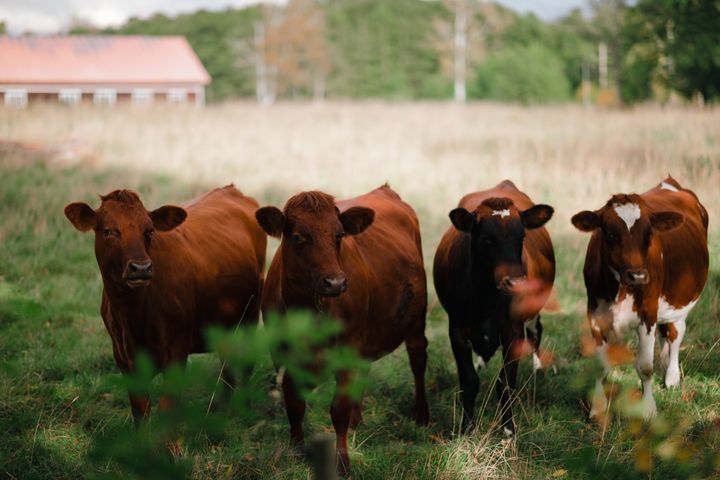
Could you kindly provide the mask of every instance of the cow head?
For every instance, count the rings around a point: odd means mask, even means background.
[[[582,211],[572,217],[572,222],[575,227],[584,232],[596,232],[599,237],[601,258],[618,282],[631,287],[640,287],[651,282],[647,264],[648,254],[655,233],[670,230],[684,223],[684,216],[676,211],[650,212],[642,198],[636,194],[619,194],[613,196],[601,209],[594,211]]]
[[[183,208],[175,206],[164,206],[150,212],[146,210],[135,192],[127,190],[117,190],[101,197],[101,205],[96,211],[85,203],[73,203],[66,206],[64,211],[66,216],[77,230],[85,232],[95,230],[95,248],[96,258],[104,279],[121,288],[125,286],[135,288],[149,285],[153,275],[153,267],[150,251],[154,231],[169,231],[181,224],[188,215]]]
[[[452,210],[449,215],[454,227],[471,235],[471,248],[472,268],[477,271],[491,271],[496,287],[504,293],[511,294],[515,286],[524,281],[527,273],[522,261],[523,244],[526,230],[542,227],[553,215],[553,208],[547,205],[536,205],[520,212],[509,198],[487,198],[472,212],[460,207]]]
[[[340,214],[333,197],[322,192],[312,191],[298,194],[289,199],[283,211],[271,206],[263,207],[256,211],[256,218],[261,227],[270,235],[281,239],[281,245],[284,273],[291,284],[315,296],[334,297],[347,290],[347,278],[340,265],[339,256],[344,235],[355,235],[364,231],[374,221],[374,210],[363,207],[353,207]]]

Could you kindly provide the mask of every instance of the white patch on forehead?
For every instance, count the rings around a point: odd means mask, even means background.
[[[658,303],[658,323],[661,324],[673,323],[684,319],[695,305],[699,299],[694,300],[682,307],[675,307],[669,304],[665,298],[666,297],[660,297]]]
[[[613,207],[616,213],[626,224],[629,231],[635,223],[641,216],[640,208],[637,204],[633,203],[629,203],[623,204],[615,203]]]
[[[492,213],[493,216],[499,216],[502,218],[510,216],[510,210],[508,209],[504,209],[502,210],[494,210]]]
[[[669,190],[675,192],[679,192],[679,190],[675,187],[672,185],[668,183],[663,181],[660,185],[661,190],[662,189]]]

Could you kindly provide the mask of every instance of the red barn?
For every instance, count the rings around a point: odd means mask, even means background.
[[[210,77],[186,39],[180,36],[26,36],[20,37],[0,36],[0,93],[6,106],[25,106],[29,101],[42,100],[73,104],[86,101],[98,104],[113,104],[126,101],[141,104],[162,101],[181,103],[192,102],[199,106],[204,105],[204,88],[210,81]]]

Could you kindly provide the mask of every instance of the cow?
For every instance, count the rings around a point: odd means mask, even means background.
[[[478,369],[487,363],[501,345],[504,363],[496,385],[501,411],[503,432],[510,437],[515,431],[512,409],[518,363],[526,344],[532,348],[535,369],[542,367],[538,354],[542,332],[539,312],[548,299],[554,281],[555,263],[553,246],[548,232],[543,226],[553,215],[553,207],[541,204],[536,205],[508,179],[491,189],[465,195],[449,215],[452,225],[444,234],[435,254],[433,274],[435,288],[440,302],[448,314],[450,342],[457,366],[463,405],[462,429],[466,430],[473,424],[474,404],[479,389],[479,379],[472,361],[473,349],[478,356]]]
[[[591,232],[584,267],[584,277],[587,293],[587,313],[598,356],[604,368],[602,377],[597,381],[592,399],[591,418],[600,418],[608,406],[603,384],[610,370],[609,344],[620,342],[629,330],[636,330],[639,339],[636,368],[642,384],[642,407],[645,418],[651,418],[657,411],[652,389],[654,350],[656,329],[661,333],[661,365],[665,370],[665,385],[669,388],[679,385],[679,350],[686,328],[685,319],[697,301],[707,280],[709,260],[707,244],[708,214],[693,191],[684,188],[670,175],[654,188],[642,194],[615,194],[597,211],[582,211],[572,217],[572,224],[582,232]]]
[[[366,194],[347,200],[337,201],[330,195],[317,191],[302,192],[290,198],[282,210],[272,206],[263,207],[256,212],[257,221],[268,234],[282,240],[268,270],[262,300],[263,316],[273,312],[283,313],[290,309],[306,309],[334,317],[342,323],[342,329],[333,343],[353,348],[362,358],[375,360],[395,350],[404,341],[415,381],[415,401],[412,414],[418,424],[427,424],[429,416],[424,379],[427,341],[424,333],[427,302],[426,281],[418,220],[412,208],[399,197],[387,184]],[[341,371],[336,374],[337,390],[331,409],[331,416],[337,439],[338,471],[346,473],[350,466],[347,443],[348,428],[356,425],[361,417],[360,401],[350,397],[344,392],[353,372]],[[302,446],[304,437],[302,425],[306,404],[287,370],[281,381],[290,429],[291,442],[298,447]]]
[[[134,372],[137,352],[148,353],[156,368],[163,369],[171,364],[184,365],[189,354],[205,351],[204,329],[211,325],[234,327],[242,320],[243,324],[257,324],[267,237],[253,219],[258,202],[231,186],[213,190],[181,207],[168,204],[148,212],[136,192],[129,190],[116,190],[101,197],[100,207],[95,211],[87,203],[71,203],[65,207],[64,213],[76,229],[83,232],[95,231],[95,254],[103,282],[101,314],[112,343],[115,362],[123,374]],[[136,425],[149,418],[151,407],[150,395],[143,392],[128,392],[131,408]],[[158,408],[166,409],[172,399],[161,396]]]

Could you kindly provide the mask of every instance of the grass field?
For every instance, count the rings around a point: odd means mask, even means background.
[[[699,475],[703,453],[720,450],[718,434],[704,439],[700,433],[720,416],[720,229],[720,109],[686,110],[649,107],[626,111],[588,111],[575,107],[523,107],[491,105],[349,103],[281,104],[268,109],[242,103],[227,103],[200,110],[163,108],[69,109],[37,106],[24,110],[0,110],[0,299],[0,472],[6,478],[78,478],[119,471],[112,466],[91,461],[87,455],[93,443],[107,432],[132,428],[126,395],[108,381],[119,377],[99,311],[101,284],[90,237],[76,232],[62,214],[63,205],[80,199],[98,205],[96,194],[122,187],[138,189],[148,208],[185,199],[231,181],[261,202],[281,206],[289,195],[301,190],[322,189],[341,197],[360,194],[387,181],[419,212],[428,269],[440,236],[449,225],[447,214],[465,192],[484,189],[508,177],[536,201],[552,204],[557,210],[549,225],[558,258],[557,308],[544,314],[544,346],[555,353],[555,367],[534,376],[529,360],[522,363],[518,383],[523,386],[516,412],[518,435],[514,442],[504,442],[490,429],[498,412],[493,380],[500,365],[497,357],[481,375],[480,427],[473,435],[456,436],[459,411],[456,371],[446,334],[446,317],[430,288],[428,392],[432,418],[429,427],[416,427],[409,418],[413,379],[404,348],[373,364],[364,403],[364,423],[349,437],[355,478],[646,478],[686,478]],[[568,218],[578,210],[599,208],[613,192],[646,191],[669,173],[700,196],[710,215],[711,276],[702,298],[690,317],[681,360],[684,376],[680,389],[667,391],[656,374],[655,395],[663,419],[646,427],[627,419],[615,419],[606,430],[586,421],[583,403],[599,369],[594,359],[582,355],[585,301],[581,270],[587,238],[572,228]],[[282,403],[268,388],[267,401],[255,405],[258,421],[234,420],[220,438],[211,438],[186,454],[193,459],[196,478],[308,478],[308,468],[288,450],[288,428]],[[335,382],[322,383],[306,417],[306,431],[331,431],[327,400]],[[628,391],[640,385],[633,366],[618,367],[611,377]],[[190,361],[214,377],[220,364],[213,355],[198,355]],[[253,375],[260,379],[272,376],[270,361],[264,357]],[[212,392],[194,388],[190,401],[206,404]]]

